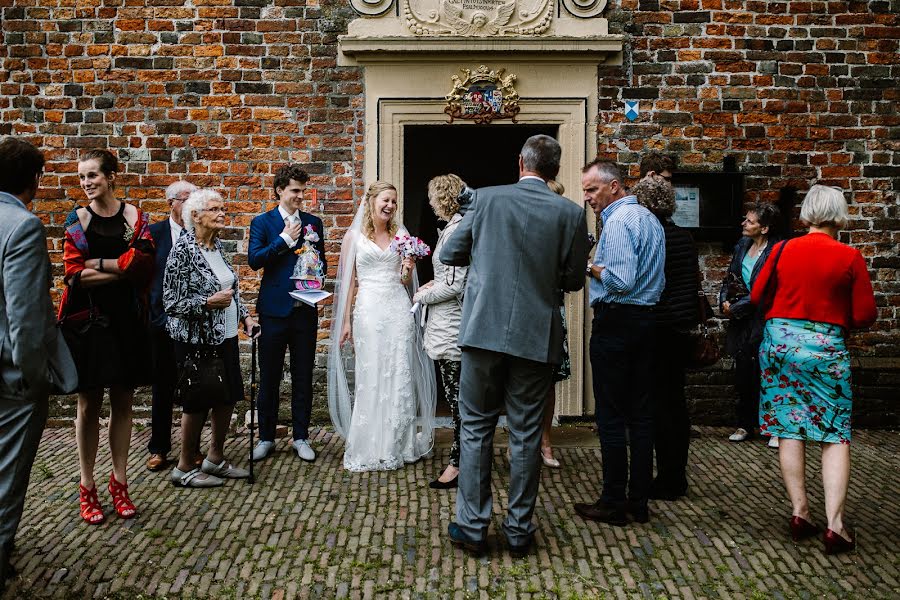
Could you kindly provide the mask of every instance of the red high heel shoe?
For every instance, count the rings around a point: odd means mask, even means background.
[[[789,524],[791,535],[794,541],[798,542],[814,536],[819,532],[819,528],[801,517],[797,516],[793,516],[790,520]]]
[[[823,537],[824,547],[825,554],[830,555],[842,553],[851,551],[855,549],[855,539],[849,541],[837,533],[830,529],[827,529]]]
[[[105,520],[105,516],[98,498],[96,486],[89,490],[79,483],[80,511],[81,516],[88,524],[100,524]]]
[[[128,486],[117,481],[112,473],[111,474],[108,489],[111,495],[115,509],[120,518],[126,519],[131,518],[136,515],[136,509],[128,494]]]

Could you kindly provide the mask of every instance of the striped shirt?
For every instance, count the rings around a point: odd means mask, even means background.
[[[606,207],[601,214],[603,226],[593,264],[605,266],[599,279],[591,278],[589,290],[591,305],[600,302],[653,306],[657,303],[665,286],[664,266],[665,262],[665,233],[657,218],[645,208],[639,205],[635,196],[625,196]]]

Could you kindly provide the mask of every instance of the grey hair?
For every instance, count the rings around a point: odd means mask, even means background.
[[[554,179],[558,173],[561,157],[561,148],[559,143],[551,136],[540,134],[528,138],[523,146],[520,154],[525,170],[537,173],[546,179]]]
[[[192,212],[205,210],[210,200],[223,200],[221,195],[214,190],[208,189],[195,189],[189,196],[182,206],[182,217],[184,224],[184,228],[189,231],[195,230],[195,225]]]
[[[165,191],[165,197],[167,200],[172,199],[176,199],[179,194],[186,192],[191,193],[198,189],[194,184],[183,180],[179,180],[169,185]]]
[[[624,183],[621,172],[617,164],[611,161],[596,159],[582,168],[582,173],[586,173],[592,169],[596,169],[599,179],[605,183],[610,183],[613,181],[618,181],[620,186],[624,188]]]
[[[812,226],[833,225],[839,228],[845,227],[848,220],[848,207],[842,191],[835,187],[820,185],[813,185],[807,193],[801,205],[800,219],[807,224]]]

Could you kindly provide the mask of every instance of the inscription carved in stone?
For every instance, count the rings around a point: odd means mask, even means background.
[[[554,3],[550,0],[401,0],[402,13],[408,27],[415,35],[432,36],[436,35],[471,36],[494,36],[538,34],[544,32],[550,25]]]

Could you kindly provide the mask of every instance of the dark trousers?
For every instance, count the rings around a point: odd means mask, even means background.
[[[23,511],[27,488],[32,467],[48,414],[48,400],[46,395],[38,399],[8,396],[0,396],[0,591],[5,584],[8,563],[14,547],[14,539]]]
[[[505,406],[509,433],[510,471],[507,515],[502,524],[503,533],[513,545],[529,543],[536,529],[532,521],[539,485],[541,462],[539,451],[545,400],[552,383],[553,366],[501,353],[472,348],[463,348],[461,369],[459,407],[461,420],[461,434],[460,470],[456,509],[456,522],[471,539],[485,539],[491,520],[493,499],[491,481],[494,436],[501,409]]]
[[[154,374],[152,389],[151,428],[151,436],[148,446],[148,453],[166,455],[171,449],[171,433],[173,413],[173,400],[177,377],[177,368],[173,341],[169,336],[164,328],[151,327],[151,338],[152,360]]]
[[[743,428],[752,434],[759,426],[760,370],[758,352],[758,345],[746,348],[741,348],[734,357],[735,383],[738,394],[738,399],[736,410],[737,426]]]
[[[667,327],[659,327],[657,331],[657,342],[655,356],[655,378],[653,394],[654,416],[654,441],[657,471],[655,486],[662,491],[668,491],[681,494],[687,490],[686,470],[690,437],[690,424],[685,395],[685,357],[690,347],[690,335]]]
[[[290,351],[290,368],[292,383],[292,394],[291,399],[293,439],[308,439],[313,392],[312,381],[318,325],[318,313],[315,307],[303,305],[294,308],[286,318],[260,315],[261,334],[259,341],[260,383],[258,405],[260,428],[260,441],[274,441],[277,421],[281,382],[283,374],[285,353]]]
[[[655,317],[651,308],[626,305],[602,305],[595,308],[590,343],[590,350],[598,432],[601,446],[603,477],[603,488],[600,501],[624,509],[627,500],[637,507],[646,506],[653,473],[653,430],[652,407],[653,358],[655,343]],[[629,469],[629,446],[631,455]]]

